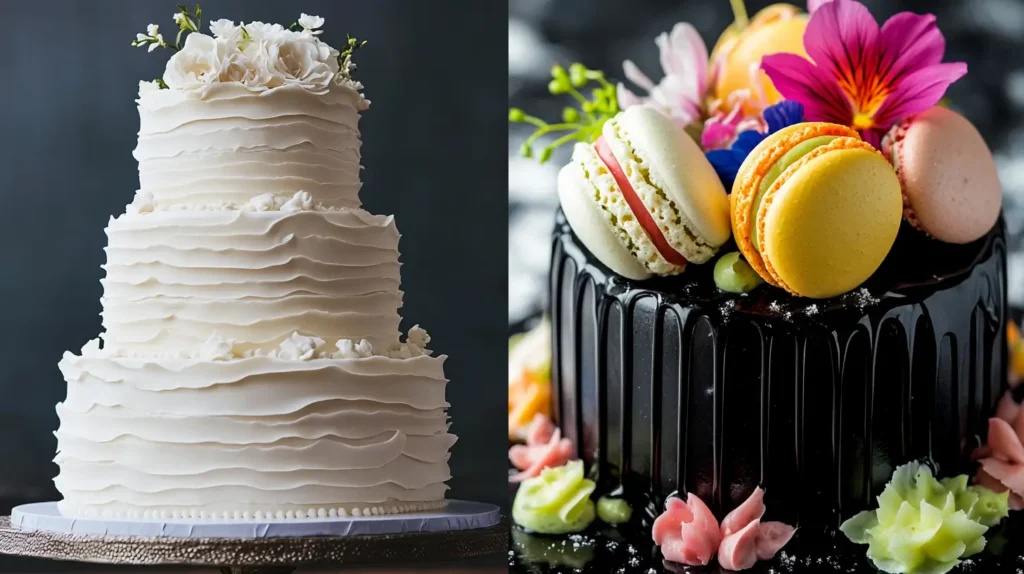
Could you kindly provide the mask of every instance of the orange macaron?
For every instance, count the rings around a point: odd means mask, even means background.
[[[817,298],[831,297],[855,288],[876,270],[891,247],[899,227],[901,204],[899,184],[894,172],[882,156],[848,126],[812,121],[789,126],[767,137],[748,156],[740,168],[730,196],[731,220],[736,244],[750,266],[768,283],[796,295]]]

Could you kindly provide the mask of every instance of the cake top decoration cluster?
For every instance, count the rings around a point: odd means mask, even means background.
[[[304,13],[288,27],[256,21],[247,23],[221,19],[209,23],[210,36],[202,32],[202,8],[197,4],[192,10],[181,4],[172,18],[178,30],[173,42],[166,40],[158,24],[150,24],[145,33],[138,33],[131,46],[145,47],[151,52],[160,47],[174,52],[168,61],[162,78],[140,82],[139,97],[154,91],[165,89],[195,92],[201,98],[213,84],[234,83],[254,92],[261,92],[283,86],[297,86],[318,94],[327,92],[332,84],[346,85],[357,91],[362,90],[362,84],[352,78],[356,69],[352,54],[367,43],[350,36],[340,51],[320,39],[325,18]]]
[[[547,162],[562,145],[573,144],[572,157],[557,179],[561,208],[574,234],[594,257],[614,273],[634,281],[684,273],[689,265],[716,264],[719,250],[731,257],[714,275],[718,289],[732,293],[748,292],[765,284],[805,298],[830,298],[858,288],[878,270],[900,235],[918,232],[943,243],[967,244],[982,238],[997,224],[1002,191],[992,155],[978,131],[943,100],[948,87],[968,72],[964,62],[944,62],[945,40],[932,14],[897,13],[880,25],[864,5],[855,0],[810,0],[807,13],[791,4],[773,4],[748,19],[742,0],[733,0],[735,22],[723,32],[711,51],[693,26],[683,21],[656,38],[664,77],[656,83],[628,59],[622,70],[632,89],[581,63],[552,67],[551,95],[570,95],[579,107],[564,107],[561,121],[553,124],[512,107],[509,122],[530,124],[536,129],[521,145],[521,154]]]

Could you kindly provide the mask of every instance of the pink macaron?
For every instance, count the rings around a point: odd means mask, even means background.
[[[996,167],[991,153],[978,130],[963,116],[945,107],[937,106],[898,123],[882,140],[882,152],[891,162],[898,175],[903,191],[904,218],[916,228],[941,241],[960,244],[969,243],[982,237],[995,225],[1001,210],[1002,194]]]

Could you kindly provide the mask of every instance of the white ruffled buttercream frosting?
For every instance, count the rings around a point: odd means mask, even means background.
[[[365,101],[353,88],[334,84],[326,94],[316,94],[293,84],[255,93],[236,83],[217,83],[203,91],[161,90],[147,92],[138,99],[141,122],[138,145],[134,154],[139,163],[141,193],[149,193],[158,204],[208,204],[225,201],[241,204],[266,193],[291,195],[298,191],[306,191],[313,201],[327,206],[358,207],[360,158],[359,111],[365,107]]]
[[[231,83],[215,83],[201,90],[148,90],[139,97],[141,124],[138,149],[141,187],[124,215],[110,220],[102,302],[104,334],[84,346],[80,355],[66,353],[59,366],[68,384],[67,398],[57,406],[60,509],[65,515],[139,519],[276,519],[381,514],[436,509],[444,504],[450,447],[443,361],[425,349],[430,337],[416,325],[402,342],[398,330],[402,300],[397,232],[393,219],[359,210],[359,113],[368,103],[350,86],[334,84],[324,95],[290,85],[257,93]]]

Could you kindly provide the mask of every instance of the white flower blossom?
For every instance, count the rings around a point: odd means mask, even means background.
[[[243,25],[246,31],[255,43],[265,40],[277,40],[286,32],[285,28],[279,24],[269,24],[258,21],[254,21]]]
[[[287,360],[309,360],[313,358],[318,348],[325,344],[325,340],[315,337],[309,337],[301,335],[296,331],[287,339],[281,342],[279,349],[276,357]]]
[[[225,338],[216,333],[210,336],[208,340],[201,345],[199,351],[199,359],[206,361],[226,361],[235,358],[232,341]]]
[[[212,37],[198,33],[192,33],[187,36],[184,47],[168,60],[163,77],[164,81],[170,89],[193,89],[208,85],[219,80],[223,61],[228,54],[224,52],[229,48],[225,43],[219,43]]]
[[[141,33],[137,33],[137,42],[141,42],[146,41],[150,38],[145,34]]]
[[[299,25],[305,30],[310,32],[313,34],[319,34],[323,31],[318,29],[324,27],[325,19],[319,16],[302,13],[298,21]]]
[[[182,12],[178,12],[173,15],[173,18],[174,22],[180,26],[185,20],[186,19],[186,15]]]
[[[160,36],[159,29],[159,25],[150,23],[147,27],[147,34],[152,37]]]
[[[280,207],[280,211],[290,212],[297,211],[309,210],[313,208],[312,196],[307,192],[300,190],[294,194],[294,196],[287,201]]]
[[[407,343],[423,349],[428,345],[431,339],[426,330],[415,324],[409,331],[407,335]]]
[[[242,39],[241,28],[232,21],[227,19],[220,19],[210,23],[209,28],[214,37],[220,39],[237,42]]]
[[[139,81],[139,96],[141,97],[149,93],[157,91],[161,89],[157,81]]]
[[[322,50],[314,38],[292,35],[292,37],[276,42],[271,41],[261,42],[259,56],[265,58],[272,77],[271,87],[275,87],[275,80],[279,80],[281,84],[295,84],[312,91],[326,90],[334,76],[330,66],[325,62],[329,57],[329,49]]]

